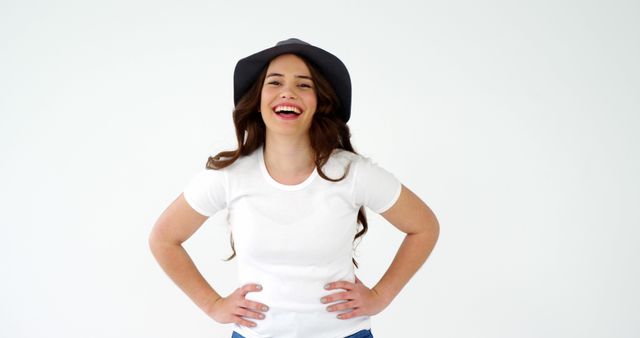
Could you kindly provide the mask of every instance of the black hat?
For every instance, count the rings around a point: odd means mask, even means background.
[[[273,58],[282,54],[291,53],[300,55],[313,63],[322,73],[328,80],[338,96],[340,103],[337,113],[346,123],[350,117],[351,95],[351,83],[348,71],[342,61],[332,54],[322,49],[295,38],[291,38],[286,40],[278,42],[275,46],[264,50],[239,60],[235,68],[234,75],[234,102],[236,105],[241,98],[256,80],[261,71],[268,65]]]

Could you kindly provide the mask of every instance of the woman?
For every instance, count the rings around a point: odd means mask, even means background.
[[[382,311],[395,297],[426,259],[434,246],[440,230],[437,219],[426,204],[388,172],[354,151],[346,123],[350,118],[351,86],[348,70],[336,56],[298,39],[289,39],[239,61],[234,72],[234,121],[239,149],[220,153],[208,159],[207,168],[194,177],[181,194],[160,216],[150,235],[150,247],[158,262],[173,281],[209,316],[220,323],[235,323],[233,337],[297,337],[312,338],[349,337],[356,338],[372,337],[369,317]],[[232,233],[231,245],[238,264],[240,287],[226,297],[219,295],[201,275],[182,246],[208,217],[225,208],[229,209],[228,218]],[[370,289],[354,275],[353,242],[367,230],[364,206],[380,214],[406,235],[391,265],[379,282]]]

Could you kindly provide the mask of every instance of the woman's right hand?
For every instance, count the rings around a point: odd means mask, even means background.
[[[235,290],[235,291],[228,296],[219,298],[209,305],[206,311],[209,316],[220,323],[235,323],[244,326],[251,327],[255,327],[257,324],[244,318],[264,319],[265,315],[261,312],[267,312],[269,308],[265,305],[245,298],[247,293],[252,292],[258,292],[262,290],[261,286],[257,284],[247,284]]]

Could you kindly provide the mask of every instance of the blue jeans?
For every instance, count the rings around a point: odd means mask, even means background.
[[[373,338],[373,336],[371,332],[371,330],[362,330],[358,332],[345,338]],[[234,331],[231,338],[245,338],[245,337],[241,335]]]

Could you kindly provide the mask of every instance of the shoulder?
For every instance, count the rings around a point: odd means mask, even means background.
[[[185,189],[185,191],[189,193],[200,189],[209,188],[213,186],[224,186],[226,179],[227,174],[226,171],[227,168],[217,169],[208,168],[204,168],[199,171],[193,176]]]
[[[356,163],[360,160],[361,156],[350,151],[343,149],[338,148],[333,150],[327,162],[323,167],[323,171],[331,177],[339,177],[344,174],[345,170],[349,170],[350,176],[354,169]]]
[[[335,149],[331,157],[334,162],[347,165],[350,164],[354,170],[363,167],[369,168],[370,167],[379,167],[378,163],[371,158],[367,156],[342,149]]]
[[[212,171],[218,171],[223,172],[227,174],[245,171],[255,167],[256,163],[258,163],[258,150],[256,150],[251,153],[247,155],[242,155],[236,159],[233,163],[223,168],[219,169],[212,169]]]
[[[335,162],[341,162],[339,163],[348,162],[352,162],[356,160],[360,157],[360,155],[344,149],[337,148],[332,151],[332,153],[329,159]]]
[[[348,177],[354,178],[363,175],[374,176],[378,175],[377,171],[381,170],[377,163],[370,158],[366,156],[343,149],[334,149],[329,159],[323,168],[323,171],[330,177],[336,178],[340,177],[346,173]]]

